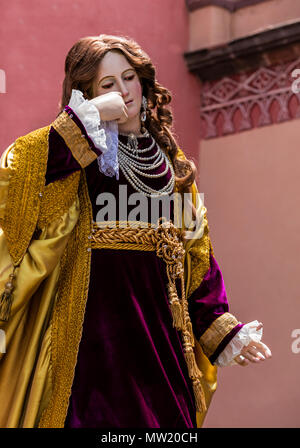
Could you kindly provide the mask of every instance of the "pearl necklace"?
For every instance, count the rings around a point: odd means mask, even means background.
[[[138,149],[137,144],[138,144],[136,136],[132,133],[128,138],[128,142],[125,146],[119,139],[119,166],[125,177],[135,190],[149,197],[158,197],[162,195],[168,195],[173,192],[175,181],[175,176],[173,167],[168,158],[158,145],[155,154],[149,157],[141,157],[137,154],[145,153],[153,148],[156,143],[151,135],[151,145],[143,149]],[[167,184],[159,190],[156,190],[150,187],[143,182],[138,175],[148,178],[159,178],[165,176],[170,168],[171,176]],[[150,174],[146,172],[157,168],[163,164],[165,161],[166,167],[163,172],[156,174]],[[140,162],[141,161],[151,160],[154,159],[150,165]]]
[[[155,142],[153,138],[151,137],[152,138],[152,142],[150,146],[144,149],[138,149],[138,143],[137,136],[133,133],[132,132],[128,134],[119,133],[119,135],[126,136],[128,139],[127,143],[125,146],[119,139],[119,143],[125,148],[128,149],[135,154],[143,153],[148,151],[149,150],[154,146]],[[147,131],[140,137],[150,137],[150,135],[148,131]]]

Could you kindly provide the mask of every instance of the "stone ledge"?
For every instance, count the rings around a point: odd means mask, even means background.
[[[244,71],[254,70],[261,66],[269,66],[278,63],[294,59],[300,55],[300,22],[290,24],[278,27],[242,38],[233,41],[227,44],[208,49],[203,49],[184,53],[184,57],[187,63],[188,69],[193,73],[198,75],[201,80],[212,80]]]

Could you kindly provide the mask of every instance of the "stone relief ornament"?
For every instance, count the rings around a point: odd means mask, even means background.
[[[300,92],[292,87],[295,82],[293,72],[300,67],[300,58],[291,62],[287,62],[270,67],[261,67],[254,72],[238,74],[215,81],[208,81],[203,83],[201,95],[201,106],[202,138],[207,139],[234,133],[253,128],[289,120],[300,117]]]

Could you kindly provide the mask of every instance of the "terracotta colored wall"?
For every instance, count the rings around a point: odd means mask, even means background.
[[[175,129],[183,149],[190,154],[196,154],[199,123],[198,107],[200,103],[199,84],[196,78],[188,73],[182,54],[188,48],[188,15],[184,0],[60,0],[43,1],[37,0],[11,0],[6,6],[1,8],[0,25],[0,69],[5,70],[7,85],[5,94],[0,93],[0,153],[16,138],[32,130],[49,124],[56,117],[58,101],[61,95],[61,86],[63,78],[64,60],[67,52],[79,37],[103,33],[127,35],[136,39],[151,57],[157,68],[157,79],[172,91],[173,95],[173,108],[175,119]]]
[[[300,354],[293,353],[291,346],[295,338],[291,337],[292,330],[300,328],[299,276],[300,272],[300,221],[299,198],[300,184],[299,119],[265,127],[217,139],[202,141],[200,156],[201,173],[200,190],[204,196],[215,254],[222,270],[232,314],[245,323],[255,319],[264,322],[264,341],[271,347],[273,358],[260,365],[238,366],[219,369],[219,387],[214,398],[205,423],[205,427],[300,427],[299,409],[300,393],[298,385],[300,366]]]
[[[264,31],[269,28],[274,28],[291,23],[299,21],[300,11],[300,2],[293,0],[272,0],[260,3],[239,9],[233,13],[225,9],[218,6],[209,6],[197,9],[190,13],[190,29],[189,50],[193,51],[198,49],[207,48],[223,44],[227,42]]]

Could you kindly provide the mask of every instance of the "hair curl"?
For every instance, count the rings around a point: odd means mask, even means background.
[[[175,172],[175,181],[180,192],[190,191],[191,186],[195,178],[196,172],[195,164],[190,160],[181,160],[177,159],[178,146],[171,130],[173,120],[171,111],[167,106],[171,101],[172,97],[170,91],[161,85],[156,79],[155,68],[149,57],[133,39],[125,37],[102,34],[98,36],[91,36],[82,38],[74,44],[68,53],[65,62],[65,77],[63,83],[63,88],[60,111],[68,104],[73,89],[81,90],[86,99],[91,99],[95,96],[93,90],[94,82],[101,60],[108,51],[119,51],[125,56],[129,63],[135,70],[141,83],[143,95],[147,98],[148,106],[147,105],[145,126],[160,146],[171,157]]]

